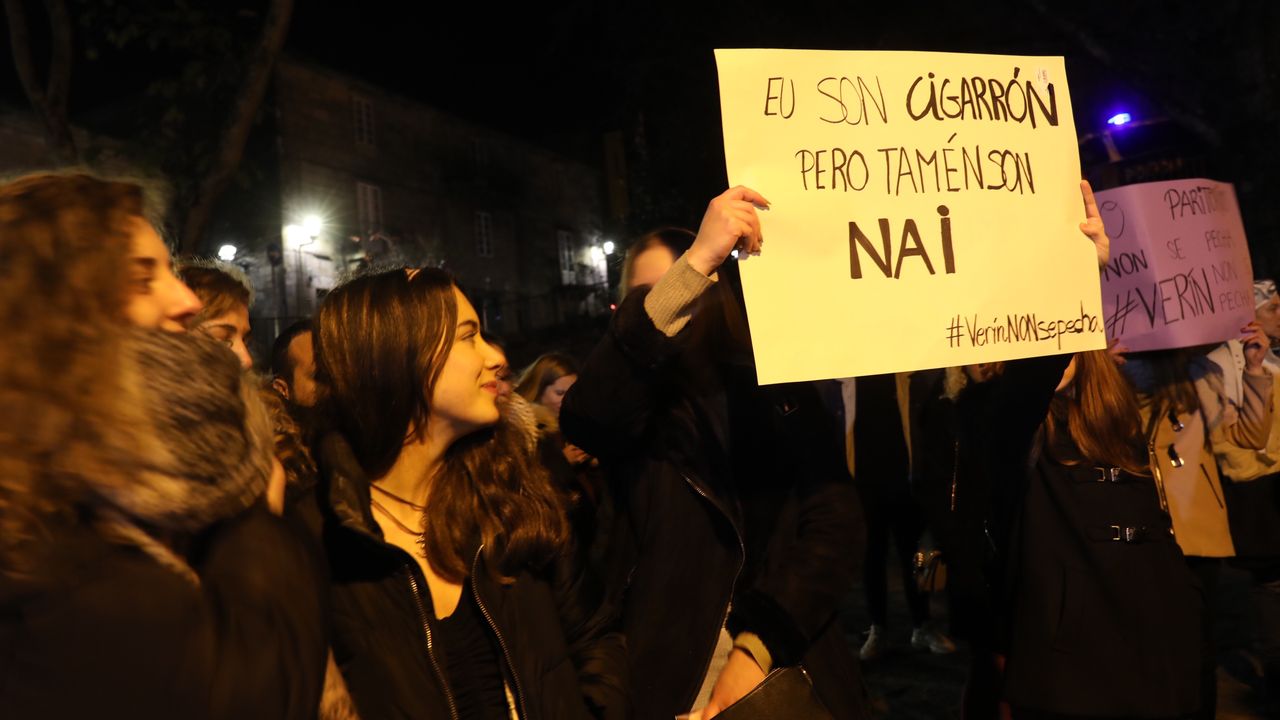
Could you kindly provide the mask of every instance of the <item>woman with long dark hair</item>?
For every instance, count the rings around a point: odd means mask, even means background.
[[[514,391],[530,402],[543,406],[552,412],[557,420],[560,408],[564,396],[577,378],[578,372],[577,363],[571,358],[561,353],[547,353],[539,357],[524,370],[516,384]]]
[[[985,429],[986,454],[994,488],[991,534],[1000,547],[998,586],[999,645],[1005,657],[1005,695],[1017,718],[1178,718],[1200,709],[1200,683],[1202,598],[1171,532],[1170,518],[1161,507],[1160,490],[1149,465],[1148,447],[1137,397],[1106,351],[1094,351],[1007,363],[975,425]],[[1087,184],[1083,184],[1087,218],[1081,229],[1096,243],[1100,265],[1106,261],[1109,243]]]
[[[133,183],[104,181],[84,175],[39,175],[0,186],[0,316],[6,317],[6,339],[0,346],[0,686],[0,708],[6,717],[255,718],[315,718],[319,701],[325,649],[319,569],[296,536],[264,509],[262,500],[273,472],[271,425],[253,383],[224,345],[182,330],[201,305],[172,272],[167,249],[146,217],[143,190]]]
[[[622,705],[621,643],[604,632],[607,615],[598,611],[574,566],[563,509],[534,453],[535,438],[524,425],[505,420],[498,401],[499,354],[482,339],[477,313],[447,273],[433,269],[399,269],[356,278],[329,293],[319,310],[314,341],[323,408],[336,430],[319,441],[318,456],[327,491],[325,541],[333,575],[334,653],[362,718],[581,718]]]

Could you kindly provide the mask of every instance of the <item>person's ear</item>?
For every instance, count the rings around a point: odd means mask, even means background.
[[[271,387],[279,393],[284,399],[288,400],[290,397],[289,387],[287,382],[282,379],[277,377],[272,380]]]

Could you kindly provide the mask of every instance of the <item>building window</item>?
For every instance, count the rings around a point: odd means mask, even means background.
[[[558,260],[562,278],[562,284],[572,284],[576,283],[575,262],[575,250],[571,232],[565,230],[557,230],[557,238]]]
[[[356,186],[357,202],[357,219],[361,233],[367,233],[381,228],[383,220],[381,191],[379,187],[368,183],[357,182]]]
[[[560,268],[562,272],[570,272],[574,270],[574,251],[571,232],[564,230],[558,230],[557,235]]]
[[[354,133],[356,142],[361,145],[369,147],[375,147],[375,130],[373,104],[368,98],[356,96],[352,98]]]
[[[477,254],[479,257],[493,257],[492,219],[490,213],[480,211],[475,213],[474,226]]]

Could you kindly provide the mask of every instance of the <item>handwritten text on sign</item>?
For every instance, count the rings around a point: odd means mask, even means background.
[[[1117,338],[1130,350],[1140,351],[1186,347],[1219,342],[1240,335],[1240,328],[1253,319],[1252,270],[1244,230],[1232,185],[1204,179],[1189,179],[1127,186],[1097,193],[1101,214],[1112,241],[1112,258],[1103,271],[1103,300],[1108,337]]]
[[[983,362],[1099,348],[1105,345],[1095,254],[1077,227],[1084,215],[1078,188],[1080,174],[1076,139],[1062,59],[932,53],[763,50],[717,50],[727,169],[731,184],[749,185],[771,200],[773,208],[760,214],[767,249],[742,268],[759,381],[765,383],[871,374]]]

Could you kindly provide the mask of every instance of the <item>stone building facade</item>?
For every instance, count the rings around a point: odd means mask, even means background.
[[[597,169],[521,140],[471,123],[347,75],[286,57],[276,69],[273,106],[281,241],[244,249],[237,262],[247,270],[259,295],[253,311],[260,345],[291,319],[312,315],[319,299],[347,273],[365,266],[404,263],[442,267],[453,273],[470,294],[487,328],[504,337],[517,338],[588,315],[607,311],[609,297],[605,250],[602,213],[603,182]]]

